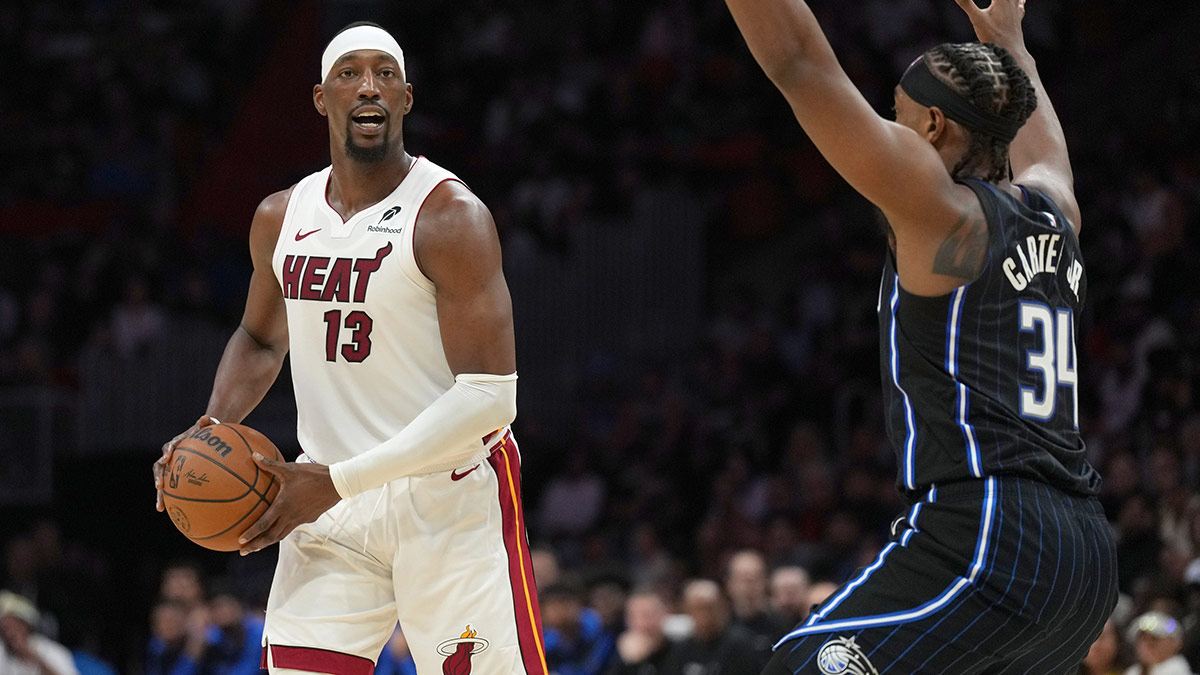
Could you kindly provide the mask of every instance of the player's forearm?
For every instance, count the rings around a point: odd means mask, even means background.
[[[1012,45],[1000,44],[1010,51],[1017,63],[1030,79],[1037,93],[1037,107],[1010,146],[1010,160],[1014,174],[1019,174],[1026,168],[1035,164],[1051,164],[1062,175],[1068,177],[1072,176],[1064,131],[1038,73],[1034,59],[1021,43]]]
[[[205,413],[224,422],[241,422],[261,401],[276,379],[281,369],[286,350],[258,342],[240,326],[230,338],[217,370],[211,395]]]
[[[516,373],[509,375],[459,375],[454,385],[425,409],[396,436],[360,455],[330,466],[330,476],[339,495],[347,498],[399,478],[454,460],[467,461],[472,445],[483,452],[482,438],[512,422],[516,414]]]
[[[769,79],[786,94],[791,88],[802,85],[802,75],[809,67],[836,64],[836,59],[810,8],[802,0],[726,0],[727,5],[752,54]]]

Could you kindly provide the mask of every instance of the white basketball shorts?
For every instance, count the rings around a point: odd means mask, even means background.
[[[298,527],[281,542],[278,563],[268,601],[264,640],[264,668],[269,650],[273,668],[348,675],[371,675],[375,662],[398,621],[408,641],[419,672],[461,675],[543,675],[547,673],[539,612],[520,495],[519,453],[510,431],[503,432],[484,461],[450,471],[403,478],[338,503],[312,523]]]

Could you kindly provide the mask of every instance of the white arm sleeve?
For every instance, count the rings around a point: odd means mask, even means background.
[[[443,459],[446,448],[466,447],[512,422],[516,415],[516,375],[462,374],[456,376],[454,385],[432,403],[398,434],[363,454],[329,465],[330,475],[339,496],[348,498],[406,475],[410,475]]]

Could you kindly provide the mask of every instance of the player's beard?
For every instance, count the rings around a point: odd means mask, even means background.
[[[363,164],[376,164],[381,162],[389,156],[391,146],[387,139],[387,133],[389,129],[385,127],[383,137],[377,145],[371,146],[362,146],[355,144],[351,128],[352,120],[348,118],[347,123],[347,131],[345,143],[345,150],[348,157],[355,162]],[[385,120],[385,126],[391,123]]]

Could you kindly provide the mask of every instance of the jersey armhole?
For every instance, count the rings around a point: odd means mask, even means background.
[[[452,181],[465,185],[461,180],[452,175],[445,175],[435,182],[428,190],[423,197],[412,220],[412,225],[405,236],[405,241],[401,243],[406,247],[408,255],[404,257],[405,262],[411,264],[403,264],[402,268],[405,274],[414,284],[432,294],[436,294],[436,285],[425,273],[421,267],[415,249],[415,238],[421,211],[432,193],[438,186],[445,182]]]
[[[281,255],[283,247],[284,236],[287,231],[298,202],[300,193],[311,181],[314,175],[323,175],[323,171],[307,176],[293,186],[288,196],[288,200],[272,254],[271,262],[273,271],[278,281],[281,277],[282,264]]]
[[[1016,187],[1021,190],[1022,195],[1025,206],[1032,208],[1029,190],[1023,185],[1017,184]]]

